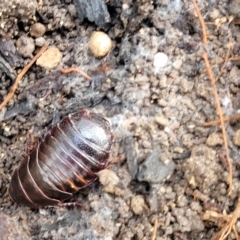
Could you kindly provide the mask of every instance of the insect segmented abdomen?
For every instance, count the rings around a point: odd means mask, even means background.
[[[111,127],[109,121],[100,115],[86,110],[82,110],[66,117],[50,130],[36,148],[31,151],[30,155],[27,155],[21,163],[19,168],[15,170],[10,184],[9,193],[12,200],[30,207],[35,208],[40,206],[59,205],[67,199],[71,198],[72,194],[89,184],[97,178],[96,173],[107,167],[112,143],[112,138]]]

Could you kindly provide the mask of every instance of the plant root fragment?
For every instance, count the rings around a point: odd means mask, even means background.
[[[11,89],[8,94],[0,105],[0,110],[11,100],[17,88],[19,83],[22,78],[27,72],[30,68],[35,62],[42,54],[47,48],[47,45],[44,45],[34,57],[23,69],[17,77]]]
[[[236,209],[230,214],[221,214],[214,211],[206,211],[203,215],[203,220],[206,220],[211,221],[216,223],[220,226],[222,227],[220,231],[215,234],[211,239],[212,240],[224,240],[227,238],[231,231],[233,231],[237,240],[239,240],[240,238],[236,229],[235,223],[236,225],[237,220],[240,216],[240,200],[239,198],[238,203]]]
[[[232,191],[232,174],[233,176],[232,169],[232,161],[231,161],[228,147],[226,131],[225,129],[223,115],[220,103],[217,89],[216,85],[216,81],[213,75],[208,56],[206,49],[204,47],[204,51],[202,56],[204,60],[208,76],[211,83],[215,100],[216,104],[216,110],[218,115],[219,115],[222,133],[223,137],[224,147],[229,168],[229,172],[228,183],[229,187],[228,190],[228,194],[230,195]],[[193,5],[198,17],[201,26],[202,32],[202,41],[205,47],[207,44],[207,37],[206,28],[202,15],[196,2],[196,0],[192,0]]]
[[[61,72],[61,73],[65,74],[73,72],[77,72],[79,73],[87,79],[90,80],[92,79],[89,75],[82,70],[76,67],[70,67],[72,68],[63,69],[62,67]]]

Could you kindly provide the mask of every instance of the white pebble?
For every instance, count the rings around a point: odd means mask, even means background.
[[[221,100],[223,101],[221,101],[223,106],[226,107],[231,103],[231,99],[227,96],[226,96]]]
[[[165,67],[168,61],[168,57],[165,53],[161,52],[159,52],[155,54],[154,57],[153,64],[154,68],[154,72],[157,73],[161,67],[162,68]]]

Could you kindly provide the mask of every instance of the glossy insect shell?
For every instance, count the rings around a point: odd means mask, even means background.
[[[32,208],[61,205],[66,200],[72,197],[72,194],[76,192],[81,188],[85,187],[97,178],[96,173],[107,167],[113,138],[111,130],[110,122],[105,118],[100,115],[84,109],[79,112],[70,115],[64,118],[54,127],[48,132],[38,146],[32,149],[31,153],[22,160],[19,167],[14,171],[9,188],[9,194],[12,200],[16,202]]]

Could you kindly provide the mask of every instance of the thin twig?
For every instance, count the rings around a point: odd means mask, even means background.
[[[205,62],[209,78],[212,84],[214,95],[216,102],[216,106],[218,114],[219,115],[222,132],[224,144],[225,152],[226,150],[226,157],[228,162],[229,168],[229,176],[228,180],[229,186],[228,192],[230,196],[232,189],[232,165],[231,160],[229,154],[228,144],[227,141],[227,137],[225,128],[224,123],[222,111],[218,96],[217,89],[215,82],[209,62],[208,57],[206,52],[203,53],[203,58]]]
[[[154,227],[152,236],[152,240],[155,240],[156,238],[157,231],[158,225],[158,219],[156,218],[154,223]]]
[[[32,129],[29,130],[30,139],[31,149],[34,145],[35,141],[35,139]]]
[[[65,74],[73,72],[78,72],[79,73],[87,79],[90,80],[92,79],[89,75],[80,69],[76,67],[70,67],[72,68],[63,69],[62,67],[61,72]]]
[[[236,225],[233,225],[232,228],[233,231],[237,240],[239,240],[239,236],[236,228]]]
[[[228,60],[233,61],[240,61],[240,57],[238,56],[236,57],[232,57]]]
[[[47,45],[44,45],[34,57],[23,69],[17,77],[11,89],[8,94],[5,98],[3,102],[0,105],[0,110],[8,103],[13,96],[17,88],[19,83],[22,78],[26,73],[29,69],[42,54],[47,48]]]
[[[225,122],[228,122],[240,119],[240,114],[239,114],[225,118],[223,118],[224,123]],[[204,127],[215,125],[220,123],[220,119],[218,119],[216,120],[210,121],[203,124]]]
[[[207,40],[206,27],[201,13],[197,4],[195,0],[192,0],[192,2],[194,6],[196,13],[197,13],[200,24],[201,25],[202,33],[203,44],[205,45],[207,44]]]
[[[216,103],[217,114],[219,115],[221,126],[224,143],[224,147],[226,152],[226,157],[228,162],[229,168],[229,177],[228,181],[229,185],[228,194],[231,194],[232,188],[232,166],[231,159],[230,159],[228,146],[226,132],[224,124],[223,116],[221,107],[218,94],[217,89],[215,82],[216,82],[211,69],[207,53],[206,49],[205,49],[203,54],[203,58],[205,63],[209,79],[212,85],[214,96]],[[202,30],[202,40],[204,45],[206,46],[207,42],[207,37],[205,24],[201,13],[195,0],[192,0],[194,7],[197,13]]]

